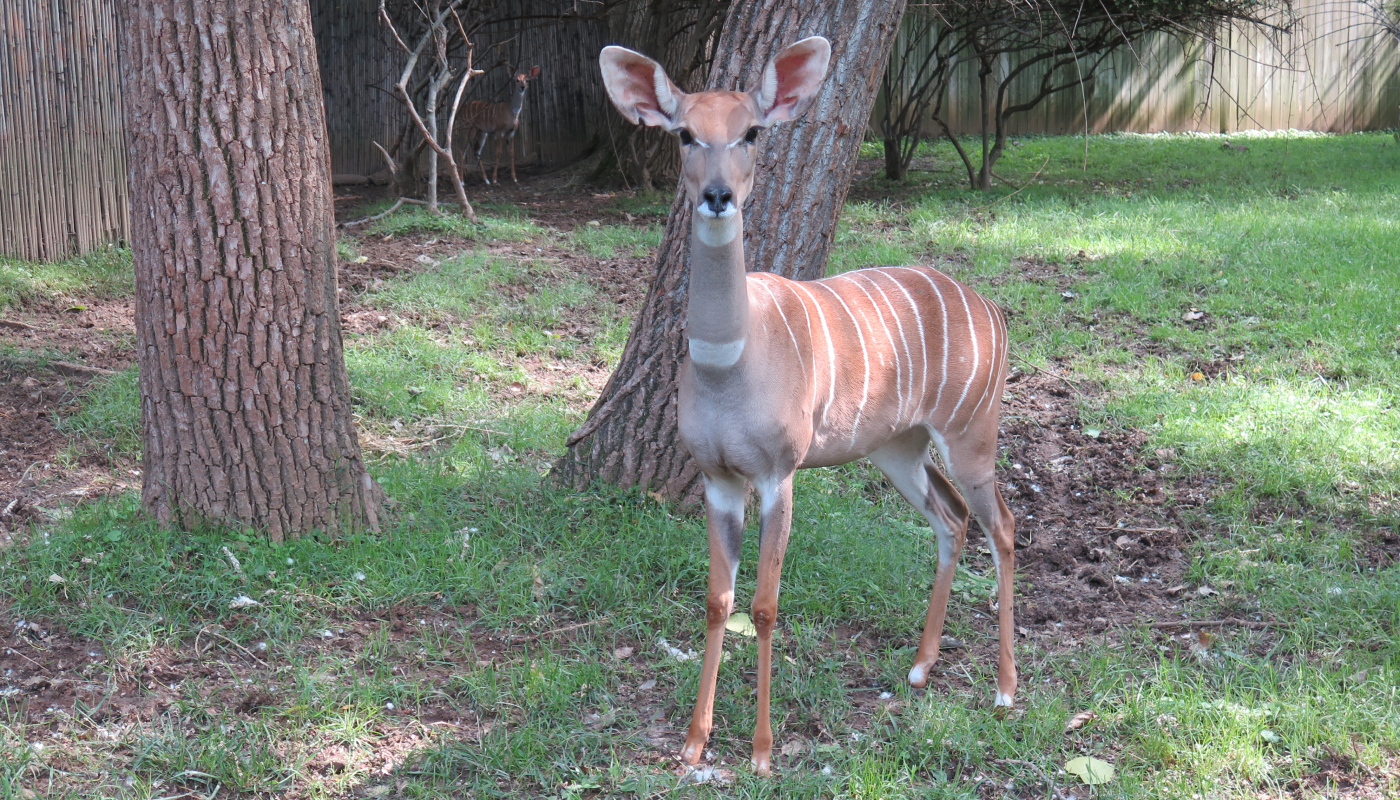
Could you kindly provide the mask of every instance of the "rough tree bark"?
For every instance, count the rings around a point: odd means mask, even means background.
[[[136,287],[136,319],[144,441],[143,505],[162,524],[188,528],[206,520],[257,527],[277,540],[317,530],[333,533],[376,526],[381,491],[366,472],[356,436],[340,335],[327,130],[307,0],[144,0],[119,4]]]
[[[802,119],[773,128],[760,141],[766,143],[751,196],[744,210],[746,259],[750,268],[806,280],[822,276],[883,70],[906,4],[901,0],[756,0],[733,4],[721,34],[707,89],[749,89],[755,84],[766,61],[782,47],[810,35],[825,35],[833,44],[832,64],[821,93]],[[681,191],[672,205],[665,235],[658,251],[657,272],[618,366],[583,426],[571,436],[553,475],[559,483],[581,489],[596,481],[651,489],[673,498],[690,497],[698,487],[699,471],[678,440],[675,381],[684,352],[683,315],[687,297],[690,209]]]

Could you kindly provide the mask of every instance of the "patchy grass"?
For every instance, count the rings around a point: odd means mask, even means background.
[[[0,309],[16,305],[27,299],[42,297],[59,298],[73,296],[124,297],[134,291],[130,250],[109,245],[86,255],[52,263],[24,261],[0,256]]]
[[[141,517],[134,496],[89,504],[0,554],[0,591],[16,613],[92,644],[76,700],[38,718],[0,718],[0,794],[35,785],[51,796],[163,797],[192,791],[253,797],[528,796],[1043,797],[1074,782],[1058,768],[1077,754],[1104,758],[1119,771],[1099,797],[1354,796],[1327,781],[1346,779],[1360,798],[1400,792],[1400,582],[1393,541],[1399,499],[1400,287],[1400,151],[1386,136],[1251,136],[1247,153],[1223,152],[1216,136],[1094,136],[1085,173],[1081,139],[1021,138],[997,170],[1026,188],[965,193],[946,143],[921,152],[908,185],[860,185],[838,232],[832,270],[933,258],[1010,309],[1019,360],[1072,380],[1085,422],[1138,438],[1164,478],[1211,486],[1210,506],[1194,515],[1182,614],[1247,623],[1211,628],[1214,637],[1150,627],[1018,637],[1022,684],[1016,713],[993,714],[989,557],[970,546],[955,586],[948,633],[969,643],[968,653],[949,653],[936,690],[911,693],[905,681],[935,562],[930,534],[867,465],[800,474],[773,679],[778,777],[760,782],[746,771],[756,655],[752,639],[728,636],[711,746],[729,784],[680,787],[673,766],[698,680],[698,661],[672,659],[657,643],[700,649],[707,559],[702,521],[629,491],[553,492],[538,476],[588,405],[582,370],[615,361],[629,325],[590,284],[534,250],[544,238],[592,258],[634,257],[657,244],[656,224],[579,226],[564,236],[488,207],[479,226],[403,213],[374,236],[450,233],[467,240],[458,256],[384,281],[354,301],[394,323],[347,336],[347,360],[373,471],[394,501],[388,532],[274,546],[249,530],[160,531]],[[135,440],[134,375],[126,372],[96,388],[64,428],[129,452]],[[752,596],[756,535],[747,537],[738,605]],[[665,213],[667,197],[612,201],[637,215]],[[1064,721],[1084,710],[1098,718],[1067,734]],[[541,363],[564,367],[548,385]],[[16,647],[44,639],[21,630]]]

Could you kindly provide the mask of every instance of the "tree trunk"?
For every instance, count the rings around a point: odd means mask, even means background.
[[[744,209],[746,258],[750,268],[802,279],[822,277],[883,70],[904,10],[904,0],[758,0],[733,4],[721,35],[707,85],[708,89],[752,89],[768,59],[781,48],[809,35],[825,35],[833,41],[833,59],[823,88],[803,118],[771,129],[765,136],[753,193]],[[671,498],[694,496],[700,472],[678,439],[675,379],[684,353],[683,323],[688,283],[688,252],[691,210],[682,190],[673,203],[665,236],[658,252],[657,273],[618,366],[583,426],[568,439],[567,451],[555,467],[556,481],[580,489],[596,481],[656,490]]]
[[[143,505],[160,523],[188,529],[206,520],[265,529],[274,541],[317,530],[331,533],[376,526],[381,491],[365,470],[354,426],[340,333],[327,131],[307,0],[147,0],[119,4],[136,287],[136,320],[144,440]]]

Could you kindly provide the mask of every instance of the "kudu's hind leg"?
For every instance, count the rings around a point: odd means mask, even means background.
[[[514,134],[512,133],[509,141],[510,159],[511,177],[513,183],[519,183],[516,176],[515,159],[515,151]]]
[[[968,514],[965,503],[947,479],[934,465],[928,449],[929,437],[921,430],[915,430],[871,454],[870,459],[886,475],[905,498],[926,518],[936,535],[939,558],[922,636],[909,675],[910,684],[918,689],[925,686],[932,668],[938,660],[947,607],[957,563],[965,542]]]
[[[682,761],[692,765],[698,763],[712,728],[712,716],[718,670],[721,661],[725,626],[733,608],[735,584],[743,535],[746,488],[744,480],[737,476],[714,478],[707,475],[705,479],[705,500],[709,545],[709,590],[707,601],[705,654],[696,702],[686,741],[681,753]]]
[[[995,476],[995,447],[960,447],[956,452],[980,454],[965,462],[948,463],[951,478],[962,494],[986,536],[997,574],[999,656],[998,669],[998,688],[995,699],[996,706],[1012,707],[1017,684],[1017,672],[1014,653],[1014,582],[1015,562],[1014,539],[1015,519],[1000,494]],[[995,440],[996,433],[994,427],[989,435]]]

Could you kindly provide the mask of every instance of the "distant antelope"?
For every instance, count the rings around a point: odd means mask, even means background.
[[[921,688],[937,659],[950,589],[971,512],[989,539],[997,572],[1000,646],[996,706],[1012,706],[1017,681],[1013,650],[1013,517],[998,492],[995,473],[998,421],[1007,360],[1007,325],[999,308],[956,280],[926,266],[868,268],[817,281],[797,282],[764,272],[745,274],[741,209],[752,187],[761,131],[805,112],[826,73],[831,45],[819,36],[791,44],[766,65],[755,91],[682,93],[653,60],[621,47],[604,47],[599,60],[609,97],[629,121],[668,129],[680,137],[683,185],[694,208],[686,321],[689,357],[678,374],[680,438],[703,470],[710,558],[706,648],[696,704],[681,758],[697,764],[712,730],[712,709],[726,623],[733,606],[748,483],[757,490],[761,511],[758,580],[752,615],[758,638],[758,720],[753,742],[753,764],[758,774],[769,774],[772,742],[769,706],[772,634],[777,614],[780,574],[791,523],[794,470],[845,463],[866,455],[928,520],[938,539],[938,562],[925,627],[908,679]],[[934,464],[929,444],[938,450],[949,477]]]
[[[541,71],[539,66],[535,66],[527,73],[516,73],[514,77],[515,85],[508,101],[494,102],[477,100],[469,103],[460,127],[471,130],[467,141],[475,143],[475,152],[484,182],[488,184],[497,182],[502,143],[503,139],[510,141],[510,164],[512,181],[516,182],[514,137],[517,131],[529,81],[538,78]],[[487,139],[492,133],[497,135],[492,177],[487,179],[482,156]]]

